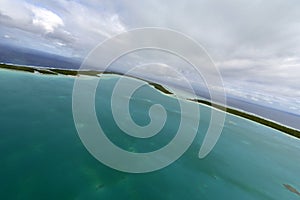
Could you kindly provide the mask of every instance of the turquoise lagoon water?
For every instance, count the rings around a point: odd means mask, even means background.
[[[258,199],[270,199],[287,200],[300,199],[298,195],[285,188],[282,184],[287,184],[296,189],[300,190],[300,141],[275,130],[235,116],[227,115],[225,125],[220,139],[211,153],[203,159],[198,159],[198,152],[208,125],[210,114],[208,107],[199,105],[201,114],[200,126],[196,138],[190,148],[184,153],[182,157],[168,167],[154,172],[143,174],[130,174],[117,171],[102,164],[90,155],[80,140],[75,128],[72,113],[72,93],[74,78],[65,76],[51,76],[10,71],[6,70],[0,70],[0,178],[0,193],[1,199],[127,199],[239,199],[243,200]],[[113,120],[109,106],[111,89],[119,76],[106,75],[96,95],[96,106],[97,114],[101,119],[100,123],[111,141],[126,150],[137,152],[146,152],[161,148],[172,139],[178,127],[180,119],[179,106],[176,100],[148,86],[141,87],[133,96],[130,105],[133,120],[138,124],[143,125],[149,124],[148,109],[153,103],[161,103],[167,109],[168,117],[165,126],[158,135],[148,139],[139,139],[126,135],[118,128]]]

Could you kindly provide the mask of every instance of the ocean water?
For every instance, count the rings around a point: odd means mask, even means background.
[[[226,115],[226,120],[222,134],[217,144],[211,153],[203,159],[198,159],[198,153],[208,126],[210,115],[210,107],[199,105],[201,114],[200,125],[195,139],[191,146],[177,161],[165,168],[150,173],[140,174],[125,173],[107,167],[93,157],[85,148],[78,136],[73,119],[72,110],[72,93],[74,81],[74,77],[62,76],[52,76],[4,70],[0,70],[0,199],[7,199],[92,199],[226,199],[264,199],[293,200],[300,199],[299,195],[287,189],[283,184],[289,185],[296,190],[300,191],[300,141],[278,131],[245,119],[231,115]],[[165,126],[160,133],[150,139],[137,139],[123,133],[117,126],[113,119],[109,105],[111,92],[114,84],[119,78],[115,75],[105,75],[103,82],[97,89],[95,101],[97,116],[101,119],[100,123],[108,138],[114,143],[125,150],[135,152],[146,152],[158,149],[167,144],[174,137],[180,121],[179,103],[175,99],[160,92],[149,86],[142,87],[133,95],[130,104],[133,120],[140,125],[145,125],[149,122],[148,109],[154,103],[160,103],[166,108],[168,116]]]

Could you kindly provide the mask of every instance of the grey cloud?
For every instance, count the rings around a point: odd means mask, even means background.
[[[46,33],[45,36],[47,38],[59,41],[67,45],[71,45],[78,39],[76,38],[70,33],[66,31],[60,29],[54,32]]]
[[[46,33],[40,26],[33,26],[32,21],[33,17],[29,10],[22,6],[26,1],[12,0],[14,1],[2,0],[7,3],[9,9],[16,9],[18,14],[11,16],[1,12],[0,17],[0,27],[16,27],[28,33],[23,36],[19,34],[14,37],[26,41],[34,40],[42,46],[46,43],[57,49],[63,49],[66,54],[70,52],[83,56],[96,45],[105,39],[120,32],[134,28],[147,27],[164,27],[174,29],[188,35],[205,47],[221,71],[226,84],[232,86],[236,84],[242,85],[245,90],[254,90],[254,87],[262,93],[273,93],[277,95],[299,97],[300,75],[299,65],[300,61],[300,4],[298,0],[267,0],[241,1],[235,0],[221,1],[215,0],[167,1],[155,0],[135,1],[127,0],[123,1],[109,0],[68,1],[64,0],[46,1],[31,1],[35,4],[56,14],[62,19],[64,25],[55,27],[54,31]],[[157,58],[159,63],[165,63],[180,69],[183,73],[193,75],[184,65],[180,66],[167,57]],[[149,54],[140,54],[135,62],[127,60],[128,64],[139,64],[143,62],[154,61]],[[36,34],[41,39],[35,39]]]
[[[0,23],[3,23],[4,24],[12,21],[12,18],[7,15],[4,14],[0,12]]]
[[[253,84],[260,90],[262,94],[271,92],[278,95],[299,97],[300,73],[299,67],[300,49],[300,2],[295,0],[245,1],[230,0],[226,1],[209,0],[191,1],[160,1],[156,0],[139,2],[134,2],[127,0],[124,4],[127,10],[121,13],[125,20],[133,22],[130,27],[149,26],[157,26],[168,27],[182,32],[194,38],[207,49],[209,53],[221,71],[225,82],[234,83],[242,85],[245,90],[254,90]],[[294,58],[294,65],[298,63],[298,66],[290,67],[287,59]]]

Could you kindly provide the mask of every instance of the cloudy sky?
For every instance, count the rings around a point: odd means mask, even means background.
[[[85,57],[89,51],[102,41],[112,36],[130,29],[145,27],[161,27],[173,29],[183,33],[193,38],[205,48],[221,71],[227,91],[234,95],[250,98],[254,101],[263,101],[275,107],[282,106],[296,113],[300,113],[300,2],[296,0],[255,0],[251,1],[241,0],[192,0],[186,1],[162,0],[148,0],[138,1],[126,0],[122,1],[110,0],[55,0],[51,1],[17,0],[0,0],[0,42],[13,45],[20,46],[72,57]],[[162,62],[162,72],[164,66]]]

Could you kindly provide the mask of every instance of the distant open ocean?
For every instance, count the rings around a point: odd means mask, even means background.
[[[198,153],[208,126],[210,115],[210,107],[199,104],[201,116],[200,123],[196,138],[188,150],[176,162],[165,168],[154,172],[143,174],[130,174],[117,171],[102,164],[90,155],[80,140],[74,125],[72,110],[72,91],[75,78],[67,76],[54,76],[12,71],[0,69],[0,199],[29,199],[33,200],[74,199],[92,200],[97,199],[197,199],[209,200],[232,199],[250,200],[254,199],[269,200],[298,200],[300,196],[293,189],[300,191],[300,140],[273,129],[243,118],[227,114],[223,132],[217,144],[210,154],[203,159],[198,159]],[[118,79],[116,75],[105,75],[102,86],[98,87],[95,101],[97,114],[108,138],[123,149],[134,152],[146,152],[155,150],[164,146],[174,137],[180,121],[179,103],[173,98],[164,94],[150,86],[146,86],[137,91],[131,101],[132,118],[140,125],[149,124],[148,109],[152,103],[162,103],[167,110],[168,118],[164,127],[158,135],[148,139],[137,139],[125,134],[118,128],[111,115],[110,102],[112,88]]]

